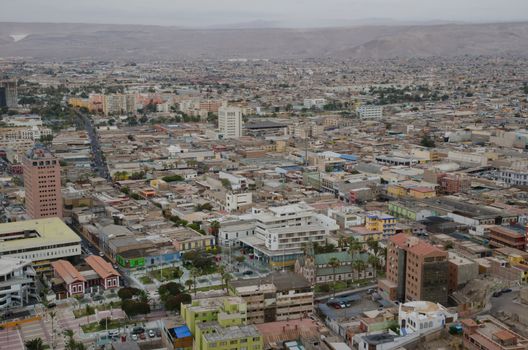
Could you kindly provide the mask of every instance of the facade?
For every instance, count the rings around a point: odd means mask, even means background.
[[[501,169],[498,173],[498,179],[509,185],[528,186],[528,174],[527,169],[516,169],[510,168],[508,169]]]
[[[0,81],[0,107],[7,107],[9,108],[13,107],[17,107],[18,103],[17,86],[17,81]]]
[[[177,326],[168,326],[166,322],[163,327],[162,336],[162,342],[164,346],[171,350],[177,350],[175,349],[184,350],[192,350],[193,346],[193,338],[189,328],[185,325]]]
[[[457,321],[457,314],[449,312],[443,305],[425,301],[413,301],[400,305],[398,319],[399,319],[400,333],[404,335],[414,333],[425,333],[434,329],[442,329],[447,323],[451,323]]]
[[[380,291],[392,300],[409,301],[414,301],[418,300],[435,302],[435,303],[447,304],[448,288],[448,253],[415,237],[410,237],[402,233],[394,236],[389,239],[387,250],[386,278],[378,281],[378,287]]]
[[[246,208],[253,203],[252,200],[252,192],[234,192],[230,191],[226,193],[225,205],[224,209],[229,212],[240,210],[243,208]]]
[[[0,312],[8,309],[27,305],[31,299],[36,300],[38,296],[35,283],[36,277],[36,273],[31,264],[30,260],[2,256],[4,257],[0,257]]]
[[[54,277],[63,281],[62,287],[64,287],[65,295],[67,297],[80,296],[84,295],[85,291],[85,287],[86,281],[85,277],[67,260],[58,260],[51,263],[54,273]],[[54,291],[59,295],[61,294],[60,291]]]
[[[119,288],[120,284],[120,275],[113,267],[113,266],[101,257],[93,255],[91,255],[87,257],[86,256],[85,261],[90,267],[99,277],[98,281],[98,285],[104,289],[104,290],[116,288]]]
[[[242,109],[237,107],[230,107],[227,106],[218,108],[218,117],[219,133],[223,139],[239,139],[242,135],[242,128],[243,124],[242,115]]]
[[[466,285],[470,281],[477,278],[479,274],[479,267],[476,262],[455,253],[450,251],[449,254],[448,268],[449,270],[448,287],[448,291],[450,294]]]
[[[525,234],[516,231],[503,226],[498,226],[497,225],[489,227],[489,236],[490,246],[495,248],[508,247],[515,248],[524,251],[526,247],[526,239]]]
[[[193,300],[190,304],[181,304],[181,316],[185,323],[189,328],[192,334],[196,337],[196,328],[198,324],[206,322],[219,322],[226,326],[230,326],[246,324],[247,320],[247,305],[243,298],[234,296],[232,297],[197,299]]]
[[[196,328],[195,345],[194,350],[244,350],[248,349],[255,350],[263,350],[263,339],[257,328],[253,325],[245,325],[224,327],[217,322],[210,322],[198,324]]]
[[[528,339],[527,339],[511,330],[506,326],[491,316],[484,316],[479,318],[479,323],[478,323],[471,319],[465,319],[461,321],[463,329],[463,340],[464,348],[470,350],[478,350],[482,349],[495,350],[524,350],[528,348]]]
[[[24,185],[25,193],[25,205],[29,216],[34,219],[49,217],[62,217],[63,213],[61,186],[61,177],[59,160],[43,147],[37,147],[28,152],[27,156],[23,160]]]
[[[81,255],[80,237],[74,232],[59,218],[45,218],[47,219],[31,220],[7,223],[0,224],[0,255],[13,257],[32,261],[37,273],[50,271],[50,262],[59,259],[75,257]]]
[[[256,226],[255,221],[249,220],[247,221],[243,220],[241,221],[225,222],[221,222],[218,234],[218,243],[220,246],[231,247],[241,246],[240,238],[254,236]]]
[[[382,106],[372,105],[362,105],[356,109],[356,112],[360,118],[361,119],[379,119],[383,117],[383,108]]]
[[[309,281],[312,285],[328,283],[335,281],[352,281],[362,279],[375,277],[375,270],[368,262],[368,254],[356,254],[353,256],[348,252],[342,252],[314,254],[312,249],[304,256],[298,258],[295,267],[295,272],[300,274]],[[353,263],[359,260],[363,262],[364,269],[359,271]],[[339,266],[334,269],[329,264],[334,258],[339,262]]]
[[[264,211],[252,215],[256,221],[255,236],[241,239],[242,244],[253,248],[254,252],[256,258],[265,262],[276,268],[284,266],[293,266],[298,256],[302,255],[304,246],[309,243],[324,243],[329,234],[336,231],[338,227],[334,220],[324,215],[316,213],[313,208],[304,203],[295,204],[277,207],[271,207]]]
[[[277,271],[272,273],[264,278],[242,279],[230,282],[229,286],[231,293],[237,296],[242,297],[247,304],[247,320],[248,324],[255,324],[304,318],[313,311],[313,291],[311,283],[301,276],[290,271]]]
[[[367,215],[366,219],[365,226],[369,231],[373,231],[382,232],[384,238],[395,235],[396,223],[397,219],[390,215],[378,212],[372,212]]]

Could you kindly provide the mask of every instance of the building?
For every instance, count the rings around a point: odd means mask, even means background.
[[[106,290],[108,289],[119,288],[120,284],[120,274],[115,270],[111,264],[101,257],[95,255],[91,255],[87,257],[86,256],[85,261],[88,265],[98,276],[97,283],[102,289]]]
[[[373,231],[382,232],[384,238],[386,238],[395,235],[396,223],[397,219],[390,215],[378,212],[372,212],[367,215],[366,219],[365,226],[369,231]]]
[[[489,242],[491,247],[499,248],[504,247],[509,247],[518,249],[524,251],[526,247],[526,239],[525,234],[521,233],[509,228],[502,226],[495,225],[490,227],[489,228]]]
[[[206,322],[219,322],[226,326],[242,325],[247,323],[247,305],[243,298],[234,296],[230,297],[199,299],[194,300],[189,304],[181,304],[181,316],[185,323],[189,328],[192,334],[196,337],[196,329],[197,325]]]
[[[289,205],[276,207],[271,207],[266,210],[253,214],[253,216],[256,221],[255,236],[242,238],[240,240],[243,245],[253,249],[256,259],[261,260],[275,268],[286,266],[293,266],[297,258],[303,254],[303,249],[306,244],[318,242],[319,244],[324,243],[329,234],[336,231],[339,228],[334,220],[322,214],[316,213],[313,208],[303,202]]]
[[[255,221],[251,220],[239,220],[235,221],[231,221],[221,222],[220,227],[218,233],[218,245],[226,247],[231,247],[235,246],[238,247],[241,245],[240,238],[245,237],[254,236],[255,227],[256,227]]]
[[[54,279],[60,279],[62,283],[59,284],[64,288],[64,296],[67,297],[80,296],[84,295],[85,291],[85,287],[86,281],[85,277],[67,260],[58,260],[51,263],[54,273]],[[61,293],[59,291],[55,290],[56,295]]]
[[[372,105],[362,105],[356,109],[356,113],[357,113],[360,119],[379,119],[383,117],[383,108],[382,106]]]
[[[0,81],[0,107],[6,107],[10,108],[18,106],[17,85],[17,81]]]
[[[364,253],[353,254],[354,256],[349,252],[340,252],[316,254],[313,252],[313,248],[309,248],[305,256],[299,257],[295,264],[295,272],[300,274],[309,281],[312,285],[330,283],[336,281],[351,281],[375,277],[375,268],[368,263],[368,254]],[[330,262],[335,259],[339,262],[339,266],[334,269],[330,266]],[[363,267],[360,271],[354,263],[356,261],[361,261]]]
[[[449,312],[445,307],[440,304],[426,301],[412,301],[400,305],[399,310],[399,318],[400,334],[423,333],[427,332],[433,329],[442,329],[446,324],[454,322],[457,320],[457,314]]]
[[[449,254],[448,267],[449,271],[448,286],[448,290],[449,294],[463,287],[470,281],[477,278],[479,274],[479,268],[478,264],[474,261],[455,253],[450,251]]]
[[[303,104],[304,108],[310,109],[312,108],[319,109],[323,109],[327,102],[326,103],[326,99],[322,98],[313,98],[315,99],[306,98],[305,100],[304,98]]]
[[[257,324],[271,322],[304,318],[313,311],[313,291],[311,283],[301,276],[291,271],[276,271],[263,278],[243,279],[236,280],[229,283],[230,292],[237,296],[242,297],[247,304],[247,322],[250,324]]]
[[[253,325],[228,326],[224,327],[219,322],[208,322],[198,324],[196,328],[195,343],[194,350],[245,350],[249,349],[256,350],[263,350],[263,340],[261,335],[257,328]]]
[[[429,301],[446,305],[448,293],[448,253],[416,237],[410,237],[402,233],[394,236],[389,239],[387,249],[386,278],[379,280],[378,285],[380,292],[384,294],[392,300],[409,301]]]
[[[23,166],[25,197],[25,205],[29,216],[34,219],[49,217],[63,217],[63,210],[61,188],[61,177],[59,160],[46,149],[42,147],[36,147],[28,152],[27,156],[22,160]]]
[[[478,350],[482,349],[495,350],[523,350],[528,349],[528,339],[514,332],[493,317],[487,315],[479,318],[479,323],[471,319],[465,319],[461,321],[463,329],[463,340],[464,348],[470,350]]]
[[[227,106],[218,108],[218,114],[219,136],[222,139],[239,139],[242,135],[243,120],[242,119],[242,109],[237,107]]]
[[[171,350],[177,350],[175,349],[184,350],[192,350],[193,346],[193,338],[189,328],[185,325],[177,326],[167,326],[167,319],[165,321],[162,333],[162,344],[166,347]]]
[[[5,310],[12,308],[24,306],[28,304],[32,300],[36,300],[38,296],[35,283],[36,277],[36,273],[31,265],[31,261],[26,259],[21,259],[3,256],[0,259],[0,313]]]
[[[59,218],[44,218],[46,219],[33,220],[5,223],[0,224],[0,256],[7,256],[32,261],[37,272],[45,272],[50,271],[50,262],[58,259],[73,258],[81,255],[80,237],[74,232]]]

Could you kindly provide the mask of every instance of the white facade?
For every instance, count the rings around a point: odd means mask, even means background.
[[[358,114],[361,119],[379,119],[383,117],[383,108],[382,106],[372,105],[362,105],[356,109],[357,114]]]
[[[20,259],[9,257],[0,257],[0,310],[27,305],[30,297],[37,298],[37,295],[35,283],[36,274],[31,264],[31,260]]]
[[[250,192],[236,193],[228,192],[226,193],[225,210],[230,211],[235,211],[240,209],[241,207],[246,206],[252,204],[252,193]]]
[[[242,176],[232,174],[221,171],[220,173],[219,171],[219,178],[222,179],[228,180],[230,184],[232,190],[241,190],[247,188],[248,182],[247,178]]]
[[[256,225],[254,221],[236,221],[234,222],[229,222],[221,223],[219,230],[218,237],[218,242],[220,246],[236,246],[240,245],[240,238],[254,236],[255,232],[255,227]]]
[[[304,104],[303,102],[304,107],[309,109],[313,107],[319,109],[323,109],[326,104],[326,99],[322,98],[317,98],[313,99],[304,99]]]
[[[404,335],[412,333],[424,333],[433,329],[441,329],[446,323],[446,321],[453,322],[457,320],[457,314],[449,312],[446,308],[441,305],[426,301],[414,301],[399,305],[399,316],[400,333]]]
[[[218,111],[218,117],[219,133],[223,139],[236,139],[242,137],[242,128],[243,124],[242,115],[242,109],[237,107],[220,107]]]
[[[330,232],[338,230],[336,221],[324,215],[316,213],[313,208],[303,203],[300,203],[278,207],[271,207],[265,212],[255,215],[257,222],[255,233],[257,237],[263,240],[267,249],[274,250],[302,249],[309,242],[313,243],[316,242],[323,243]]]
[[[469,153],[450,151],[448,153],[448,160],[450,161],[464,163],[469,163],[478,165],[482,166],[486,166],[488,163],[488,157],[483,154]]]
[[[528,186],[528,170],[504,169],[498,172],[498,179],[503,182],[510,185],[515,185]]]

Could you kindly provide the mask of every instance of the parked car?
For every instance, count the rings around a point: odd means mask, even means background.
[[[55,308],[57,306],[56,303],[50,302],[52,303],[49,303],[47,307],[50,308],[48,309]]]
[[[156,337],[161,337],[161,330],[160,329],[156,329],[155,331]]]
[[[501,290],[501,293],[507,293],[512,292],[512,289],[510,288],[505,288]]]
[[[243,275],[252,275],[253,273],[254,272],[250,270],[246,270],[248,271],[243,272]]]
[[[119,335],[119,331],[117,330],[110,330],[109,332],[108,330],[108,334],[110,337],[114,337]]]
[[[502,292],[498,291],[496,292],[495,292],[491,295],[494,297],[500,297],[502,294]]]
[[[136,334],[132,334],[131,337],[133,341],[137,341],[138,339],[138,335]]]
[[[138,327],[134,327],[132,331],[132,334],[141,334],[145,332],[145,329],[143,327],[137,326]]]
[[[156,336],[154,330],[152,329],[151,328],[148,332],[148,334],[150,338],[154,338]]]
[[[139,337],[141,340],[145,340],[146,338],[146,337],[145,333],[141,333],[140,332]]]

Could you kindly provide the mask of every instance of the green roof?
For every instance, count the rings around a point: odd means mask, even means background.
[[[339,262],[344,263],[351,262],[358,259],[367,262],[368,260],[368,253],[360,253],[362,254],[355,253],[353,259],[349,252],[333,252],[335,253],[330,253],[316,254],[315,259],[315,265],[327,265],[332,258],[336,258]]]

